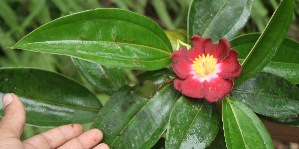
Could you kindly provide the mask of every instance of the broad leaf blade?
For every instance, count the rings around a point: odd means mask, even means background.
[[[278,48],[275,55],[271,61],[274,62],[294,63],[299,63],[299,43],[289,38],[284,38],[284,39],[280,47],[278,47]],[[248,55],[250,51],[254,46],[254,45],[258,39],[261,34],[259,33],[252,33],[250,34],[246,34],[233,39],[233,40],[230,41],[232,49],[237,50],[238,52],[238,58],[241,59],[245,59],[247,55]]]
[[[123,88],[118,92],[114,94],[102,109],[99,113],[93,124],[93,127],[98,128],[102,130],[105,136],[103,142],[107,143],[110,147],[115,148],[149,148],[153,146],[159,139],[162,135],[166,129],[166,125],[170,114],[170,110],[177,99],[179,98],[178,93],[173,87],[172,83],[167,83],[166,85],[162,86],[159,90],[151,92],[149,97],[148,95],[144,96],[142,89],[138,86],[134,87],[133,89],[129,88]]]
[[[236,100],[231,99],[227,99],[222,101],[222,117],[225,137],[227,148],[229,149],[252,148],[252,149],[257,148],[274,149],[271,138],[263,124],[255,114],[255,113],[246,106],[241,102]]]
[[[250,52],[245,59],[242,64],[243,68],[241,76],[236,80],[236,84],[241,83],[246,80],[254,76],[262,70],[271,60],[274,56],[277,50],[281,45],[281,44],[284,39],[287,32],[292,19],[294,7],[294,0],[283,0],[271,18],[265,29],[259,38]]]
[[[299,127],[299,116],[297,115],[296,117],[290,118],[275,118],[263,116],[260,116],[263,118],[273,122],[285,125],[288,125],[292,126]]]
[[[217,134],[219,128],[220,120],[215,105],[210,104],[202,100],[198,100],[190,99],[186,97],[182,96],[175,104],[170,117],[169,124],[166,136],[166,148],[183,148],[181,149],[190,148],[204,148],[208,146],[215,138]]]
[[[219,129],[216,137],[213,141],[206,149],[227,149],[225,140],[224,136],[224,132],[223,129]],[[222,126],[221,128],[223,128]]]
[[[58,126],[71,123],[85,123],[92,122],[96,116],[96,115],[102,106],[99,100],[89,91],[84,87],[76,82],[56,73],[35,69],[24,68],[14,69],[0,69],[0,96],[2,96],[6,93],[14,93],[19,96],[25,107],[27,115],[26,123],[29,124],[39,126]],[[0,114],[3,115],[3,108],[1,103],[0,106]]]
[[[98,63],[109,66],[145,70],[154,70],[163,68],[171,62],[170,54],[171,52],[171,45],[165,33],[156,23],[145,17],[128,11],[117,9],[98,9],[94,10],[90,10],[62,17],[46,24],[35,30],[20,40],[17,44],[12,47],[14,49],[21,49],[39,52],[44,52],[53,54],[66,55]]]
[[[231,97],[235,99],[239,99],[248,106],[255,112],[262,115],[277,118],[290,118],[299,115],[299,88],[282,78],[268,73],[260,73],[255,77],[248,80],[239,85],[235,86],[233,90],[230,94]]]
[[[125,74],[123,69],[118,68],[114,68],[106,66],[102,66],[102,65],[82,60],[74,58],[72,60],[81,73],[98,91],[111,95],[116,91],[126,84]]]
[[[282,77],[286,79],[294,84],[299,84],[299,64],[289,63],[270,62],[262,71],[265,72],[271,73],[278,76]]]
[[[282,43],[282,45],[278,48],[276,53],[274,57],[270,62],[262,71],[274,74],[284,78],[290,81],[295,84],[299,84],[299,43],[295,41],[288,38],[285,38]],[[234,49],[238,51],[238,56],[239,60],[243,61],[243,59],[247,56],[254,44],[258,39],[260,35],[259,33],[256,33],[252,34],[248,34],[240,36],[234,39],[230,42],[232,46],[232,49]]]
[[[253,0],[197,0],[193,0],[189,9],[188,20],[188,27],[187,31],[189,40],[194,34],[200,35],[206,38],[211,37],[214,41],[218,41],[218,39],[223,38],[231,39],[245,24],[250,16],[251,8],[253,4]]]

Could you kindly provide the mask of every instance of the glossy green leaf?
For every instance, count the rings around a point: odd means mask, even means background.
[[[222,118],[225,137],[227,149],[239,149],[243,148],[250,149],[257,149],[255,148],[264,149],[273,149],[274,147],[271,138],[263,124],[253,111],[241,102],[237,100],[226,98],[222,103]]]
[[[71,123],[85,123],[92,122],[96,116],[96,115],[102,106],[99,100],[87,89],[78,83],[59,74],[42,70],[26,68],[16,68],[12,69],[8,68],[0,69],[0,94],[1,98],[5,93],[14,93],[19,96],[25,107],[27,116],[26,123],[29,124],[39,126],[58,126]],[[0,114],[3,115],[3,108],[1,103],[0,106]]]
[[[277,118],[262,116],[261,117],[268,120],[269,121],[270,121],[281,124],[285,125],[296,126],[294,127],[299,127],[299,115],[296,116],[291,118]]]
[[[150,81],[154,84],[156,85],[160,85],[166,83],[167,83],[175,79],[176,77],[176,76],[173,71],[172,71],[168,69],[160,69],[162,70],[153,71],[149,71],[145,73],[138,75],[138,79],[142,82],[146,81]]]
[[[170,111],[173,105],[179,97],[179,93],[174,89],[172,83],[168,83],[157,90],[148,89],[150,85],[146,84],[142,86],[137,86],[133,88],[126,87],[115,93],[101,110],[98,115],[93,124],[93,127],[101,129],[103,131],[105,138],[104,136],[103,142],[107,143],[111,148],[151,148],[160,138],[166,129],[166,127],[170,113]],[[144,90],[139,88],[144,88],[148,91],[150,91],[149,95],[144,96]]]
[[[299,64],[289,63],[288,63],[271,62],[261,71],[271,73],[284,78],[293,83],[294,84],[299,84]]]
[[[200,35],[206,38],[211,37],[214,41],[218,41],[218,39],[223,38],[231,39],[246,23],[250,15],[252,4],[253,6],[253,0],[193,0],[189,9],[188,20],[188,28],[187,30],[188,34],[188,38],[191,38],[195,34]]]
[[[126,84],[126,80],[124,70],[119,68],[114,68],[106,66],[102,66],[102,65],[82,60],[74,58],[73,57],[73,61],[76,66],[84,77],[99,91],[105,93],[109,95],[111,95],[116,91]]]
[[[145,17],[129,11],[117,9],[96,9],[73,14],[68,16],[62,17],[46,24],[35,30],[26,36],[13,46],[12,49],[20,49],[32,51],[71,56],[82,59],[99,63],[103,65],[133,69],[148,70],[154,70],[163,68],[171,62],[170,54],[172,50],[169,40],[163,30],[153,21]]]
[[[284,38],[284,39],[280,47],[278,47],[278,48],[275,55],[271,61],[275,62],[294,63],[299,63],[299,42],[297,42],[289,38]],[[245,59],[247,55],[248,55],[250,51],[254,46],[254,45],[258,39],[261,34],[259,33],[253,33],[249,34],[246,34],[233,39],[230,42],[232,49],[239,51],[238,52],[238,58],[241,59]]]
[[[224,135],[224,130],[222,128],[224,127],[221,127],[221,129],[219,129],[216,137],[213,141],[206,149],[227,149],[225,140]]]
[[[277,118],[282,118],[293,117],[299,115],[299,88],[282,78],[268,73],[261,73],[257,75],[257,76],[246,81],[241,84],[235,86],[233,90],[230,94],[230,96],[236,99],[239,99],[248,106],[255,112],[267,116]]]
[[[299,43],[288,38],[285,38],[282,43],[282,44],[277,51],[274,57],[270,62],[262,71],[265,72],[271,73],[282,77],[290,81],[295,84],[299,84]],[[248,34],[240,36],[234,39],[230,42],[233,49],[237,50],[239,54],[238,55],[238,59],[243,60],[250,51],[250,50],[254,45],[255,41],[256,42],[260,35],[259,33],[255,33],[253,34]]]
[[[271,18],[265,29],[251,50],[242,63],[242,67],[243,67],[242,73],[240,77],[235,80],[236,84],[241,83],[250,78],[253,77],[261,71],[271,60],[274,57],[277,50],[281,45],[284,39],[287,32],[292,19],[294,7],[294,0],[283,0],[278,7]]]
[[[179,148],[183,149],[196,148],[204,148],[208,146],[215,138],[217,134],[219,128],[220,120],[216,106],[206,102],[203,100],[196,100],[192,99],[182,96],[175,104],[171,113],[170,119],[169,120],[169,124],[166,136],[166,148]]]

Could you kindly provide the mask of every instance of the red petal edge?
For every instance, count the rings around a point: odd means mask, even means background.
[[[238,55],[237,51],[233,50],[231,50],[228,57],[221,62],[220,68],[221,70],[222,71],[217,74],[222,78],[227,79],[232,79],[240,76],[242,69],[242,68],[238,60],[237,59],[237,55]]]
[[[213,44],[211,38],[207,38],[203,43],[204,44],[205,52],[206,56],[207,54],[212,55],[219,61],[217,62],[222,62],[222,60],[223,60],[229,55],[230,47],[230,43],[224,38],[220,39],[218,44]]]
[[[188,54],[189,58],[193,60],[194,62],[195,58],[196,58],[200,57],[198,56],[204,54],[204,49],[203,42],[205,39],[200,36],[196,35],[194,35],[191,39],[192,45],[193,43],[193,47],[189,52],[188,50]]]
[[[175,51],[171,54],[172,60],[173,61],[172,64],[173,69],[177,76],[181,79],[185,79],[189,76],[191,75],[192,67],[193,62],[191,61],[187,55],[188,49],[187,51],[186,47],[182,47],[177,51]]]
[[[219,99],[224,97],[225,96],[232,90],[233,84],[234,84],[232,80],[226,80],[221,78],[217,78],[207,82],[206,80],[204,83],[204,91],[205,95],[204,97],[207,101],[211,103],[211,102],[215,102]]]
[[[174,80],[174,87],[178,90],[184,95],[193,98],[202,98],[204,97],[203,86],[203,82],[201,82],[198,80],[192,79],[192,77],[188,77],[186,80],[182,80],[178,79]]]

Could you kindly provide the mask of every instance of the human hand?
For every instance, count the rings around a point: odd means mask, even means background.
[[[101,131],[97,129],[92,129],[84,133],[81,125],[77,124],[73,124],[61,126],[40,134],[32,137],[23,141],[19,140],[23,130],[26,118],[25,110],[23,105],[17,96],[13,94],[7,94],[2,97],[3,101],[4,112],[4,116],[0,122],[0,149],[54,149],[52,148],[67,149],[69,148],[74,149],[83,149],[90,148],[94,147],[94,149],[110,149],[105,143],[97,144],[102,140],[103,136]]]

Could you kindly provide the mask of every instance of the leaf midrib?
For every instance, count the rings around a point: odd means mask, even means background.
[[[238,122],[236,114],[231,103],[231,101],[227,101],[227,103],[229,106],[233,114],[235,119],[234,119],[239,129],[239,131],[238,131],[240,134],[242,138],[244,146],[246,147],[244,148],[248,148],[248,147],[245,142],[246,142],[244,138],[244,135],[242,131],[240,130],[242,130],[240,126],[239,121]]]
[[[33,99],[21,96],[20,95],[20,99],[26,100],[30,100],[37,102],[43,103],[45,104],[58,106],[71,108],[76,109],[82,110],[95,112],[99,112],[100,109],[90,108],[85,108],[81,106],[77,106],[66,104],[54,102],[43,100],[34,99],[34,101]]]
[[[186,132],[182,138],[179,145],[181,147],[182,142],[184,141],[187,135],[187,134],[189,131],[191,127],[194,123],[196,118],[197,118],[198,114],[200,113],[204,103],[203,103],[197,111],[196,115],[195,115],[190,124]]]
[[[26,36],[23,38],[27,38],[25,37],[29,36],[25,41],[30,39],[37,35],[42,33],[43,32],[54,28],[55,30],[55,28],[64,26],[76,23],[88,21],[97,20],[109,20],[120,21],[135,25],[140,27],[150,32],[151,33],[160,40],[165,47],[166,47],[167,51],[165,51],[165,52],[169,51],[167,52],[171,53],[171,49],[169,49],[169,48],[163,40],[152,31],[138,24],[134,24],[134,23],[123,20],[111,19],[106,19],[100,18],[102,19],[97,19],[83,20],[77,21],[66,23],[52,27],[47,28],[47,29],[41,30],[42,29],[43,28],[38,28],[38,29],[30,33]],[[21,41],[21,43],[24,42],[22,38],[21,40],[16,43],[15,46],[19,44]],[[42,31],[39,32],[37,33],[34,32],[37,31],[40,30]],[[30,35],[33,33],[34,33],[36,34]],[[47,25],[49,24],[44,24]],[[50,21],[49,23],[51,23]],[[42,25],[41,27],[43,27]]]
[[[138,110],[138,112],[135,114],[134,115],[131,119],[126,125],[127,126],[122,127],[124,128],[118,133],[121,134],[124,132],[124,131],[136,117],[137,114],[141,112],[140,111],[142,111],[151,100],[152,102],[153,96],[152,98],[148,100],[144,104],[140,110]],[[110,144],[111,147],[113,144],[121,135],[117,135]],[[164,86],[160,91],[161,92],[167,88],[167,87],[171,85],[171,83],[169,84]]]
[[[206,28],[203,34],[201,35],[204,36],[205,36],[205,33],[211,28],[209,27],[212,23],[212,21],[213,23],[217,15],[221,13],[221,12],[224,8],[229,2],[227,1],[226,0],[223,4],[214,16],[210,23],[209,24]]]

